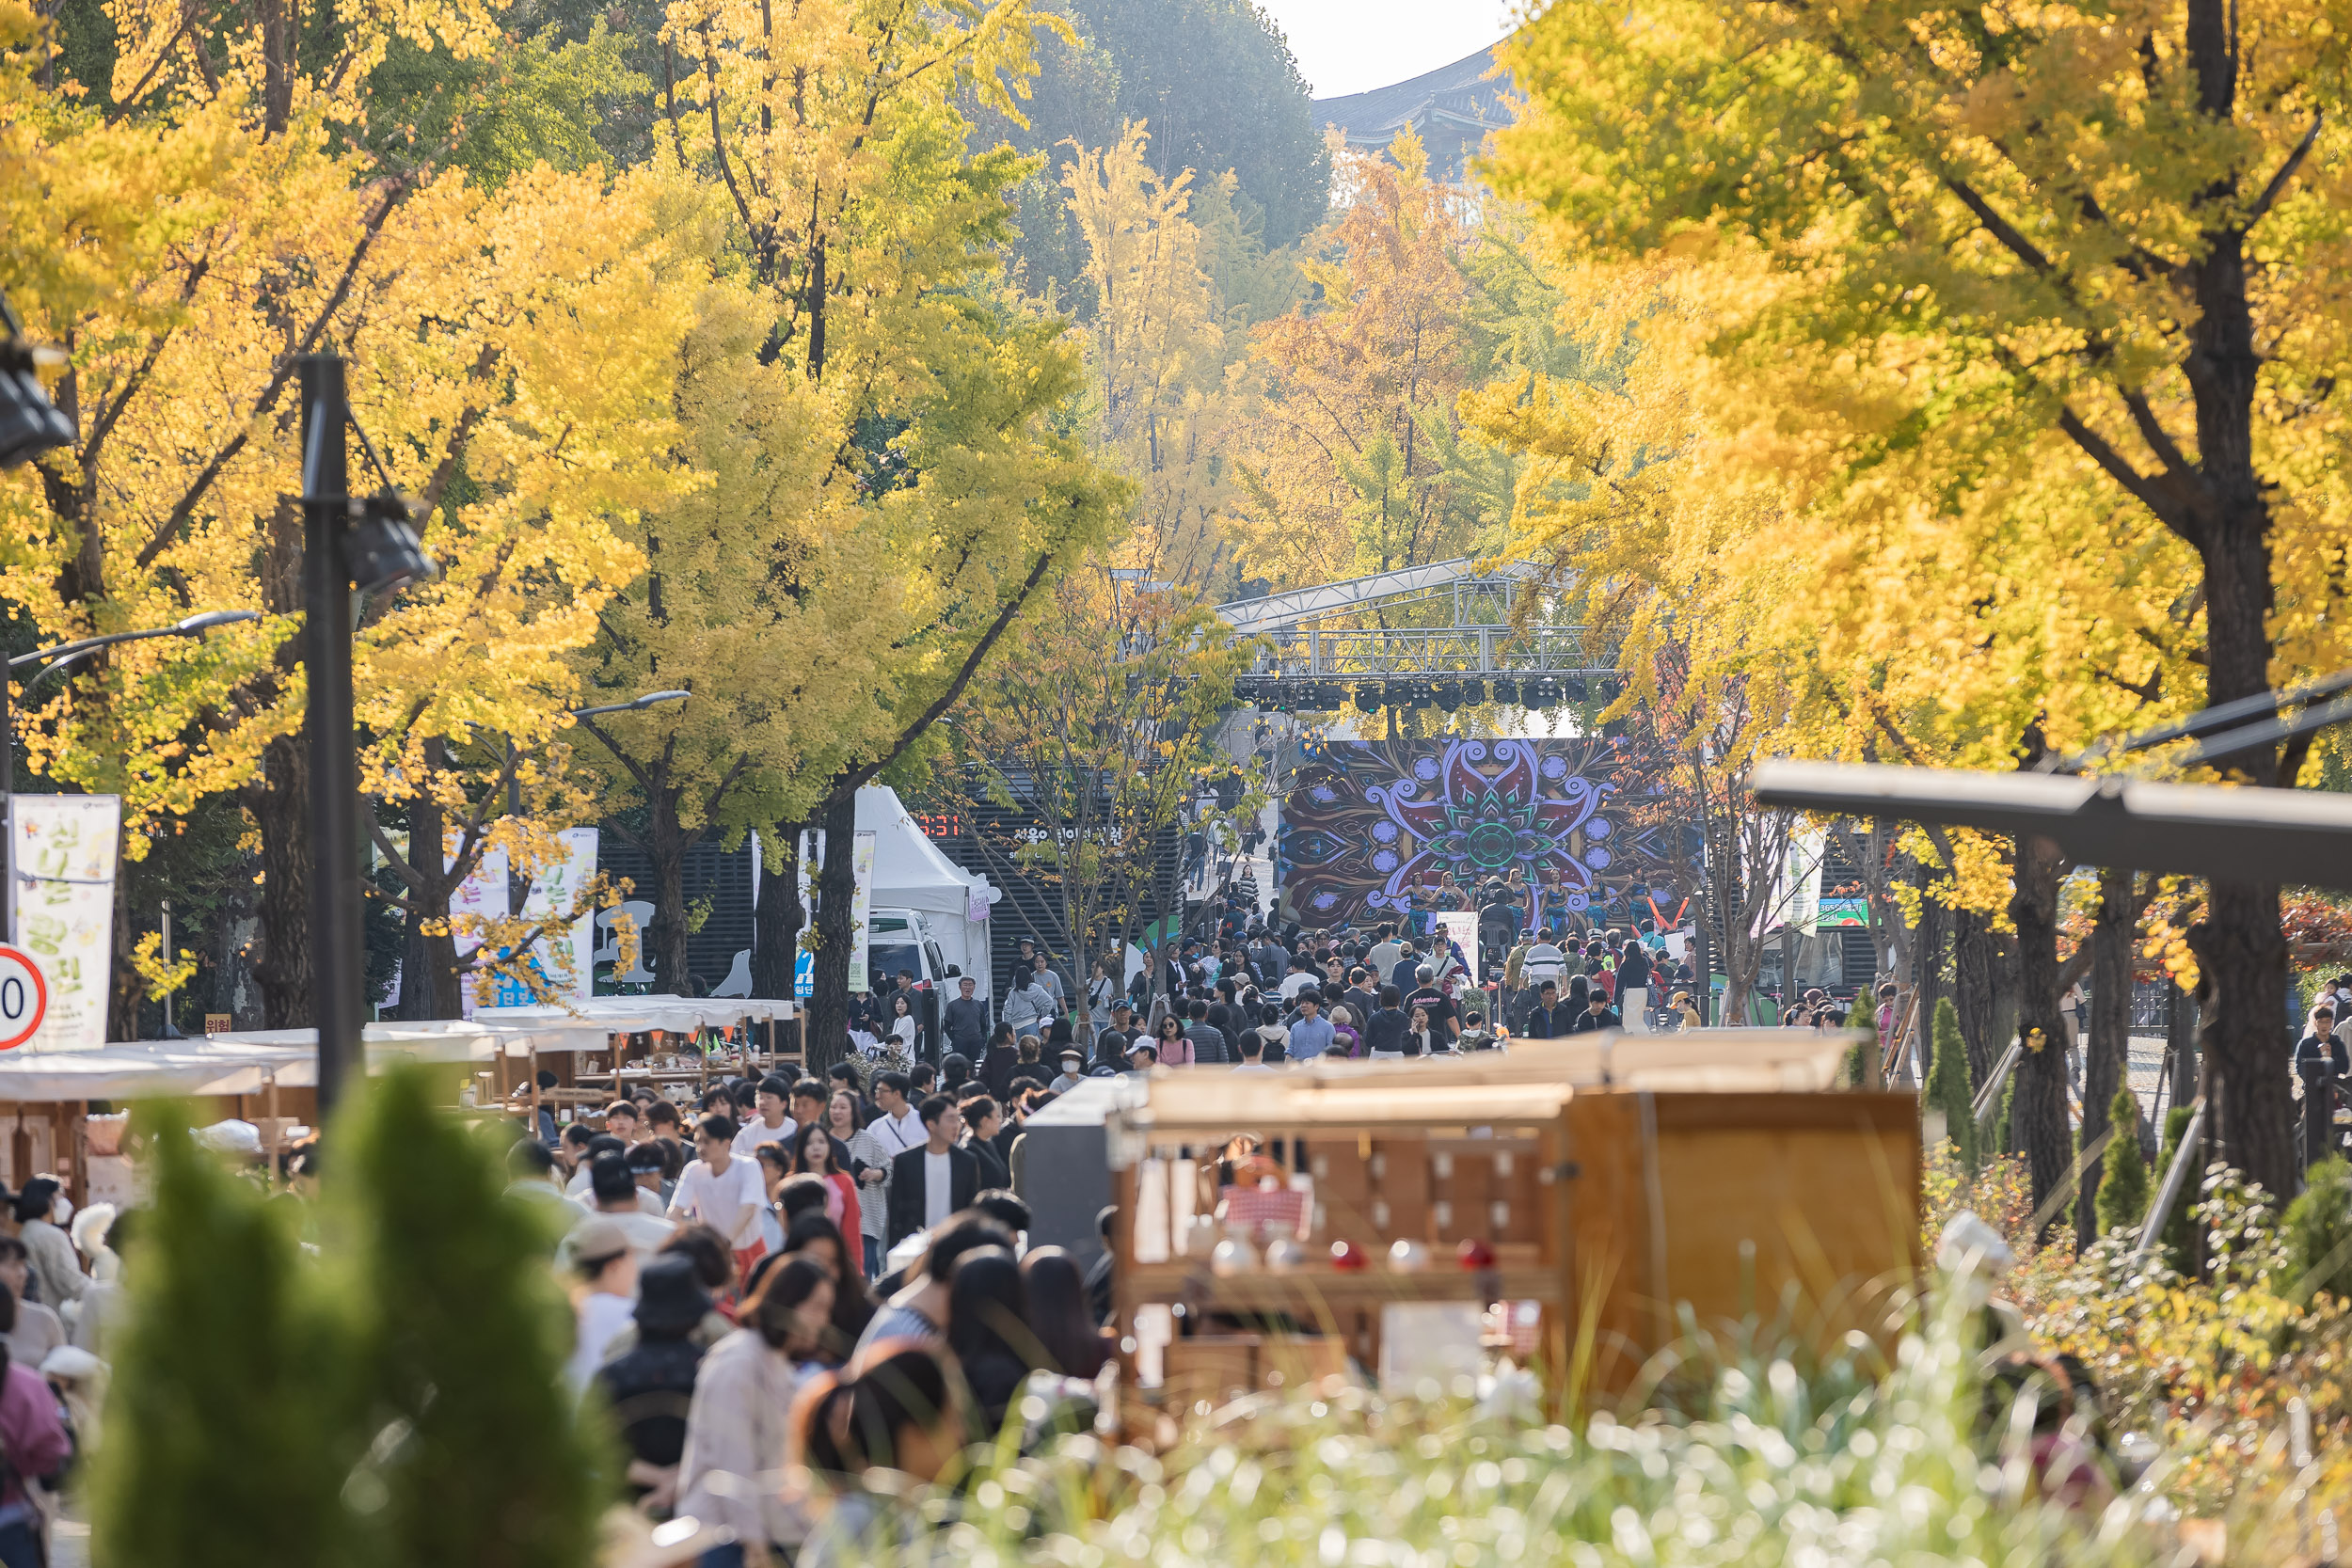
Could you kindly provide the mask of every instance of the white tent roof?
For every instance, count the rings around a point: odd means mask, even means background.
[[[890,787],[868,784],[857,791],[855,827],[877,833],[872,902],[876,908],[898,908],[966,916],[968,896],[976,890],[986,897],[987,879],[956,866],[921,830]]]

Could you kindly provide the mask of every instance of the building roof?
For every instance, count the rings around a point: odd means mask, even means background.
[[[1513,117],[1510,102],[1514,90],[1510,76],[1496,71],[1493,46],[1407,81],[1370,91],[1314,101],[1324,124],[1340,126],[1349,145],[1369,149],[1383,148],[1408,124],[1426,136],[1433,125],[1454,127],[1461,139],[1474,141],[1489,131],[1509,124]]]

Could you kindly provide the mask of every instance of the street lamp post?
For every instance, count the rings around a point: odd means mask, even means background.
[[[305,523],[303,576],[311,881],[312,1009],[317,1030],[317,1101],[323,1121],[351,1078],[363,1074],[364,968],[352,651],[354,594],[389,591],[438,574],[413,530],[409,502],[393,491],[373,447],[359,432],[364,450],[388,488],[363,499],[350,496],[347,436],[356,430],[347,400],[343,361],[337,356],[313,353],[298,359],[302,398],[302,502]]]
[[[185,618],[170,626],[110,634],[79,640],[9,657],[6,662],[8,672],[39,666],[25,681],[27,690],[43,675],[83,655],[107,646],[165,637],[196,638],[215,627],[261,621],[261,614],[255,610],[210,611]],[[0,808],[6,808],[14,792],[14,724],[9,682],[0,677]],[[11,832],[0,832],[0,887],[5,887],[10,871],[13,844]]]

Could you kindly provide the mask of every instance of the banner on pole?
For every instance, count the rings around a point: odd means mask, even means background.
[[[94,1051],[105,1045],[120,803],[115,795],[12,795],[9,818],[13,871],[8,891],[8,925],[15,942],[40,963],[47,987],[46,1012],[39,1028],[21,1049],[29,1052]]]
[[[1430,917],[1454,943],[1457,944],[1467,965],[1469,983],[1474,986],[1479,982],[1478,914],[1474,911],[1437,911]]]
[[[848,989],[852,994],[867,990],[868,928],[878,836],[873,831],[854,833],[851,854],[853,883],[851,917],[852,943]],[[824,830],[806,830],[802,832],[797,866],[798,885],[804,918],[813,918],[816,906],[813,880],[820,872],[828,837]],[[803,945],[795,953],[794,997],[804,1000],[813,995],[815,955]]]
[[[452,894],[450,906],[455,957],[462,964],[480,945],[480,938],[464,933],[455,926],[459,917],[470,915],[492,920],[505,920],[511,912],[507,851],[502,847],[489,847],[482,852],[473,869]],[[478,972],[462,974],[460,987],[461,1017],[472,1018],[477,1006],[477,988],[483,976]],[[453,868],[457,856],[445,851],[444,870]]]
[[[539,869],[526,896],[522,917],[534,924],[570,909],[595,877],[599,840],[597,828],[564,829],[558,836],[564,851],[563,858]],[[593,994],[593,966],[587,958],[595,950],[595,912],[592,909],[568,924],[553,926],[532,944],[532,965],[557,999],[588,1000]],[[498,983],[500,1006],[530,1006],[535,999],[520,977],[501,975]]]

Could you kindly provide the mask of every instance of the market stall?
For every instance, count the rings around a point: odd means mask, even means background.
[[[1777,1031],[1718,1031],[1669,1038],[1582,1037],[1441,1062],[1311,1064],[1272,1075],[1202,1070],[1154,1073],[1133,1101],[1107,1108],[1104,1132],[1117,1204],[1117,1314],[1138,1387],[1183,1404],[1357,1363],[1394,1386],[1472,1369],[1483,1354],[1506,1347],[1561,1379],[1574,1364],[1595,1387],[1619,1389],[1687,1330],[1787,1310],[1804,1332],[1834,1338],[1857,1326],[1875,1333],[1885,1291],[1909,1276],[1918,1227],[1918,1122],[1914,1096],[1830,1090],[1850,1039]]]

